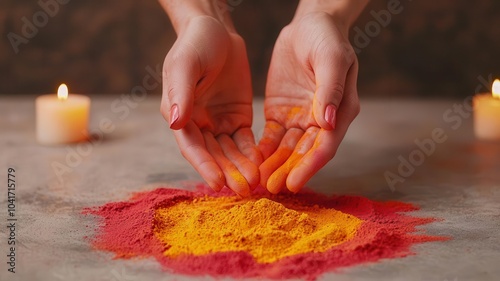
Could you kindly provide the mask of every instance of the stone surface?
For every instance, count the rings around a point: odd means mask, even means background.
[[[34,129],[34,96],[3,98],[0,104],[0,170],[0,280],[213,280],[207,277],[192,278],[162,271],[154,260],[113,260],[111,254],[93,251],[84,237],[92,234],[96,223],[95,219],[80,215],[81,208],[128,198],[132,192],[149,190],[159,186],[189,188],[191,182],[200,180],[199,176],[181,156],[171,133],[159,112],[159,96],[153,96],[129,109],[129,113],[112,111],[111,105],[117,98],[112,96],[93,97],[91,129],[95,133],[104,132],[98,126],[105,117],[115,126],[113,132],[104,134],[104,138],[96,138],[93,144],[47,147],[36,144]],[[396,200],[418,204],[422,209],[413,215],[442,218],[442,221],[423,226],[432,234],[452,236],[452,241],[422,244],[413,248],[417,255],[348,268],[324,275],[321,280],[466,280],[497,280],[500,273],[500,173],[500,144],[486,143],[473,139],[470,116],[447,122],[442,115],[462,101],[366,100],[362,101],[362,112],[353,124],[336,157],[310,181],[309,186],[317,191],[326,193],[363,195],[376,200]],[[397,173],[400,155],[406,159],[417,148],[415,141],[430,138],[435,128],[441,128],[447,138],[402,182],[391,189],[383,176],[386,171]],[[18,240],[16,274],[6,272],[6,217],[6,178],[8,166],[16,169],[17,188],[16,195],[17,236]],[[260,136],[263,126],[262,103],[259,99],[256,103],[254,132]],[[54,163],[66,164],[70,169],[59,177],[53,168]]]

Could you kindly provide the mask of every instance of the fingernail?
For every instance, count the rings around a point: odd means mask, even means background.
[[[179,116],[179,112],[177,104],[173,104],[170,111],[170,128],[172,128],[172,127],[177,120],[178,120]]]
[[[334,129],[335,129],[336,123],[336,109],[334,105],[333,104],[329,104],[326,108],[325,113],[325,121]]]

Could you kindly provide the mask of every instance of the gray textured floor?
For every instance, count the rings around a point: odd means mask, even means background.
[[[93,219],[79,215],[81,207],[97,205],[126,198],[131,192],[150,189],[163,184],[181,188],[186,181],[201,180],[179,153],[165,122],[159,112],[159,97],[151,98],[126,111],[114,112],[111,106],[115,99],[93,97],[91,128],[96,131],[102,118],[109,118],[115,127],[114,131],[105,135],[103,140],[88,147],[78,146],[42,147],[34,141],[34,98],[5,98],[0,101],[0,230],[0,280],[179,280],[212,278],[190,278],[163,272],[153,260],[127,261],[111,259],[111,254],[92,251],[82,237],[92,234]],[[421,244],[414,247],[415,256],[346,268],[337,273],[327,273],[320,279],[351,280],[500,280],[500,144],[479,142],[472,137],[471,118],[461,117],[446,121],[443,117],[456,101],[437,101],[433,102],[413,101],[363,100],[361,114],[352,126],[335,159],[310,181],[309,186],[321,192],[356,194],[379,200],[398,200],[415,203],[423,208],[414,215],[439,217],[443,221],[424,226],[430,233],[454,237],[451,241]],[[400,154],[405,158],[416,149],[415,140],[429,138],[434,128],[442,128],[448,138],[444,143],[436,145],[436,149],[405,181],[390,189],[384,177],[386,171],[397,173]],[[16,274],[7,273],[6,217],[6,176],[8,167],[16,168],[17,184],[17,253]],[[256,104],[256,136],[262,133],[262,102]],[[66,164],[70,169],[58,178],[53,168],[54,163]],[[83,156],[79,159],[72,159],[70,155],[79,148]]]

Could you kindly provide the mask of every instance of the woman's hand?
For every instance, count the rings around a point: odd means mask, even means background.
[[[259,184],[259,166],[262,161],[262,156],[255,143],[251,129],[252,121],[252,92],[249,67],[244,40],[232,28],[216,17],[204,15],[198,15],[185,20],[174,21],[174,26],[178,25],[178,38],[165,58],[163,78],[163,94],[161,109],[164,118],[168,121],[183,155],[214,190],[219,191],[223,186],[227,186],[241,196],[248,196],[251,190]]]
[[[274,48],[266,86],[265,111],[266,123],[263,137],[258,145],[265,160],[260,166],[261,184],[272,193],[277,193],[286,186],[292,192],[298,192],[310,178],[334,156],[350,124],[360,111],[356,85],[358,70],[357,58],[347,38],[348,28],[336,16],[323,12],[311,12],[298,15],[280,34]]]

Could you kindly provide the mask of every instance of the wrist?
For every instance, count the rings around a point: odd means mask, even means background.
[[[191,19],[202,16],[208,16],[220,22],[229,32],[236,32],[229,14],[226,8],[226,0],[158,0],[168,15],[177,34],[182,33],[183,31],[188,25]]]
[[[299,20],[309,14],[320,13],[328,13],[343,30],[347,32],[369,1],[370,0],[301,0],[298,6],[292,22]]]

